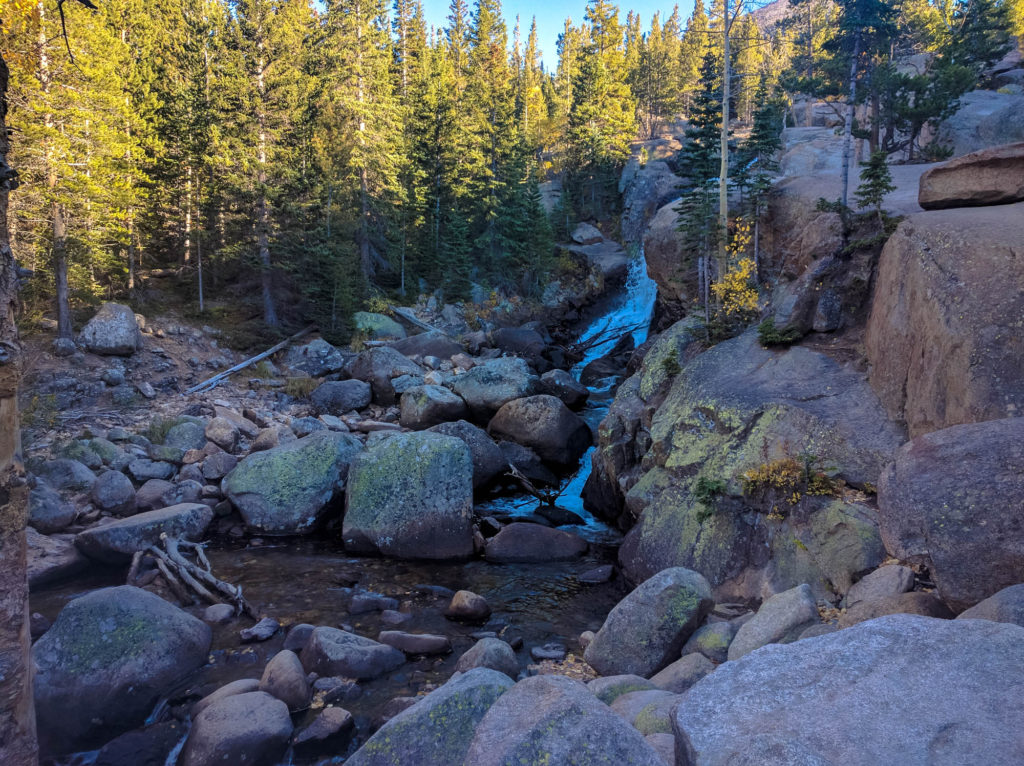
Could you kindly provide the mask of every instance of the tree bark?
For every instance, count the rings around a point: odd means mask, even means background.
[[[265,62],[262,54],[257,61],[258,116],[258,153],[256,225],[258,257],[261,273],[261,287],[265,324],[274,328],[279,325],[272,294],[272,283],[271,260],[269,246],[269,233],[270,225],[268,203],[266,192],[267,176],[267,167],[266,88],[264,76]],[[263,44],[262,38],[257,44],[262,52]]]
[[[10,246],[8,231],[8,193],[17,183],[17,177],[6,161],[9,144],[6,127],[8,72],[6,63],[0,53],[0,763],[11,766],[34,766],[38,761],[32,687],[26,559],[26,531],[28,490],[21,461],[20,429],[17,397],[21,371],[21,351],[15,321],[18,304],[16,266]]]
[[[855,35],[853,52],[851,59],[849,74],[850,83],[849,88],[849,100],[847,107],[844,124],[844,136],[841,177],[841,203],[843,207],[847,207],[848,201],[848,194],[849,174],[852,144],[852,129],[856,95],[856,76],[858,59],[860,54],[861,37],[859,32]]]

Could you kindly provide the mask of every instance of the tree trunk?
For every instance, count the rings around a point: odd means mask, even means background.
[[[15,318],[18,304],[16,268],[8,237],[8,192],[17,185],[15,172],[7,165],[8,137],[6,126],[8,71],[6,63],[0,53],[0,762],[8,766],[34,766],[38,761],[32,687],[32,667],[30,651],[28,596],[26,568],[26,530],[28,495],[20,454],[20,429],[17,397],[21,371],[21,347],[18,340]]]
[[[718,219],[718,254],[717,258],[718,278],[722,279],[727,270],[728,206],[728,164],[729,158],[728,141],[730,106],[730,33],[731,25],[729,13],[730,0],[724,0],[723,17],[723,49],[722,120],[720,142],[719,208]]]
[[[859,32],[855,35],[853,52],[851,59],[849,74],[850,82],[849,99],[844,124],[844,136],[841,177],[841,205],[846,208],[848,202],[848,192],[849,174],[852,144],[852,129],[855,105],[856,91],[856,76],[858,60],[860,53],[861,36]]]
[[[258,169],[257,176],[258,196],[256,208],[256,228],[258,257],[261,274],[261,287],[265,324],[275,328],[279,323],[274,304],[272,290],[271,260],[269,246],[269,233],[270,225],[268,203],[266,194],[267,170],[266,91],[264,76],[265,62],[261,55],[257,62],[258,117]],[[262,40],[258,46],[262,49]]]

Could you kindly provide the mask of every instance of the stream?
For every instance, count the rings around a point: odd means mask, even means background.
[[[352,556],[345,552],[338,538],[322,537],[215,542],[207,551],[215,572],[224,580],[243,585],[247,597],[260,611],[288,624],[349,626],[357,633],[375,638],[382,629],[447,635],[454,649],[447,656],[412,659],[392,674],[360,684],[360,696],[338,703],[354,714],[359,732],[351,749],[362,743],[390,700],[399,696],[414,696],[444,683],[453,674],[458,658],[473,645],[482,632],[515,642],[521,668],[533,663],[529,650],[554,642],[577,654],[579,633],[597,629],[628,589],[618,580],[600,584],[583,584],[578,576],[595,567],[613,562],[621,535],[584,510],[581,493],[591,469],[591,447],[568,482],[558,504],[584,518],[583,526],[565,527],[591,542],[587,555],[573,561],[547,564],[492,564],[480,559],[455,563],[422,562]],[[237,632],[248,625],[237,621],[214,628],[210,662],[185,681],[149,718],[157,721],[177,704],[186,704],[237,678],[259,678],[267,661],[284,646],[283,630],[266,642],[240,646]],[[571,370],[577,380],[586,364],[604,355],[629,331],[637,346],[646,340],[657,290],[647,274],[642,249],[630,263],[626,282],[607,297],[603,309],[580,334],[580,341],[604,335]],[[32,610],[52,620],[70,599],[94,589],[123,583],[123,570],[92,570],[84,576],[32,594]],[[485,625],[468,625],[447,620],[442,613],[454,590],[467,589],[484,596],[494,611]],[[396,598],[399,610],[413,615],[401,625],[385,624],[379,611],[350,616],[347,606],[353,587]],[[478,516],[531,516],[537,502],[525,494],[506,494],[476,504]],[[598,380],[581,415],[595,431],[606,413],[621,377],[617,376]],[[60,761],[63,766],[82,766],[94,762],[96,753],[82,753]],[[295,722],[297,730],[313,719],[315,710]],[[295,764],[342,762],[345,753],[330,761],[290,761]]]

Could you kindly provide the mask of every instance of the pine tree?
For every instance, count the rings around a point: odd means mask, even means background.
[[[676,88],[682,96],[684,112],[689,113],[693,93],[698,89],[703,58],[709,43],[709,22],[704,10],[703,0],[695,0],[694,8],[682,37],[679,52],[677,83]]]
[[[855,192],[855,198],[861,208],[871,207],[875,210],[879,226],[884,227],[882,208],[885,195],[897,189],[892,182],[892,177],[888,167],[887,158],[885,151],[877,151],[872,153],[868,161],[864,163],[860,174],[861,182]]]

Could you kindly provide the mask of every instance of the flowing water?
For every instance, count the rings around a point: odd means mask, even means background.
[[[454,651],[446,656],[412,660],[390,676],[362,683],[360,696],[342,704],[354,714],[363,739],[388,701],[397,696],[415,696],[444,682],[454,670],[458,657],[473,645],[480,630],[499,634],[508,640],[523,639],[517,654],[523,667],[531,663],[529,649],[553,642],[578,651],[577,638],[583,630],[598,630],[608,612],[625,595],[626,587],[618,581],[595,585],[581,583],[579,575],[599,565],[613,562],[619,535],[583,509],[580,495],[591,468],[590,450],[568,482],[558,504],[584,517],[584,525],[569,528],[592,542],[590,551],[579,560],[546,564],[495,565],[479,560],[457,563],[413,562],[347,555],[339,541],[330,537],[214,543],[208,553],[215,572],[224,580],[242,585],[246,596],[260,610],[287,625],[307,622],[315,625],[348,626],[360,634],[373,637],[385,629],[448,635]],[[283,647],[283,633],[262,644],[240,645],[237,633],[244,626],[236,622],[215,628],[210,662],[191,677],[149,716],[155,721],[231,680],[259,677],[266,662]],[[642,250],[630,265],[626,285],[609,298],[606,309],[581,332],[582,342],[603,333],[605,339],[591,347],[572,371],[577,378],[585,365],[607,353],[621,336],[631,332],[637,345],[645,341],[654,305],[655,285],[647,276]],[[123,583],[122,569],[92,570],[88,576],[32,594],[32,609],[53,620],[68,600],[96,588]],[[465,625],[448,621],[441,614],[454,590],[467,589],[486,597],[494,612],[485,625]],[[378,612],[350,616],[346,608],[353,587],[396,598],[399,610],[412,615],[407,622],[397,626],[384,624]],[[507,495],[477,504],[478,515],[494,513],[507,517],[532,515],[537,503],[527,495]],[[606,413],[620,377],[597,381],[582,415],[594,429]],[[95,754],[79,754],[63,764],[89,764]]]

